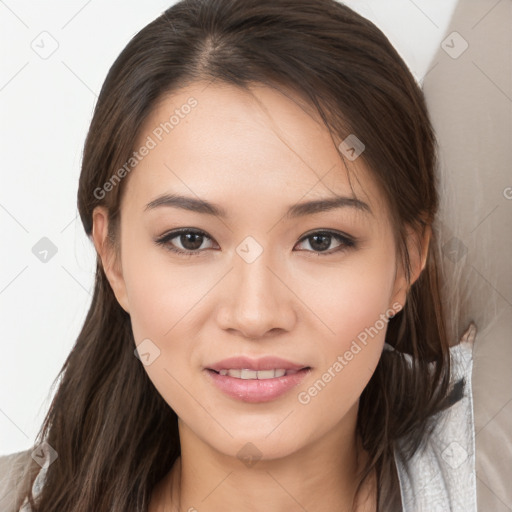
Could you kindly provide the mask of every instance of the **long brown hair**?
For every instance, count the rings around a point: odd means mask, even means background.
[[[366,145],[361,157],[384,194],[393,220],[396,243],[404,268],[409,269],[409,257],[405,242],[407,225],[417,230],[433,226],[426,267],[408,291],[406,305],[389,322],[385,341],[397,350],[385,350],[372,377],[361,396],[356,430],[370,456],[358,488],[375,469],[377,475],[379,510],[389,510],[400,494],[393,453],[399,438],[411,456],[429,434],[431,416],[449,405],[450,361],[438,272],[435,220],[438,207],[436,141],[421,90],[395,48],[375,25],[335,0],[181,0],[136,34],[112,65],[99,96],[84,149],[78,193],[78,209],[87,236],[92,234],[92,210],[100,204],[109,208],[109,242],[116,244],[123,179],[106,194],[96,193],[130,158],[142,124],[162,96],[198,80],[218,81],[245,88],[253,82],[298,91],[320,115],[327,128],[340,140],[353,133]],[[48,468],[42,493],[36,502],[29,496],[34,512],[119,512],[147,510],[153,486],[171,469],[180,452],[177,416],[154,387],[134,353],[135,343],[128,314],[120,307],[107,280],[98,255],[93,299],[85,323],[59,375],[58,388],[35,444],[46,441],[58,452],[58,459]],[[409,366],[404,353],[413,361]]]

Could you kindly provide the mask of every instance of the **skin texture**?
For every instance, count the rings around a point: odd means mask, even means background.
[[[404,304],[408,287],[403,270],[398,264],[391,223],[384,199],[360,158],[344,164],[327,130],[313,113],[277,91],[260,85],[251,87],[252,93],[226,85],[197,82],[164,98],[143,125],[137,148],[192,95],[199,103],[144,157],[126,179],[121,209],[120,258],[105,241],[108,218],[104,207],[94,209],[93,240],[119,304],[130,314],[136,345],[149,338],[161,352],[145,369],[158,391],[178,415],[182,456],[155,490],[149,512],[169,510],[181,500],[181,510],[310,511],[348,510],[355,489],[357,460],[355,428],[359,398],[378,362],[383,347],[386,328],[381,328],[355,356],[306,405],[298,400],[298,394],[308,390],[350,347],[364,329],[374,325],[393,304]],[[237,354],[257,358],[270,354],[313,368],[302,384],[272,402],[251,404],[228,397],[209,383],[204,366]],[[287,220],[284,212],[295,203],[341,195],[355,196],[371,208],[371,214],[349,206]],[[205,199],[223,207],[229,215],[225,218],[164,206],[145,211],[146,204],[165,192]],[[169,230],[183,227],[194,228],[207,234],[195,255],[181,256],[154,242]],[[409,238],[413,282],[425,266],[428,233],[421,239],[412,232]],[[321,243],[303,237],[327,230],[345,233],[356,239],[356,245],[333,253],[343,243],[327,237],[325,253],[320,250]],[[236,250],[248,235],[263,249],[258,258],[248,263]],[[249,442],[262,458],[247,466],[237,454]],[[192,245],[178,236],[167,244],[190,249]],[[357,509],[375,511],[375,495]]]

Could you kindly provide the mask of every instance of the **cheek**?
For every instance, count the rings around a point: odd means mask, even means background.
[[[367,267],[367,272],[353,273],[345,278],[343,286],[338,288],[335,295],[330,299],[329,315],[336,337],[344,342],[339,348],[347,348],[346,344],[354,338],[364,343],[367,338],[368,332],[371,328],[372,338],[383,339],[387,323],[382,323],[381,318],[391,306],[390,301],[392,290],[392,271],[383,268],[378,272],[376,266],[373,272]],[[376,327],[379,332],[377,333],[372,327]]]
[[[315,337],[321,363],[317,369],[316,381],[299,396],[299,402],[306,405],[311,402],[319,412],[331,407],[338,411],[347,411],[358,399],[375,370],[382,352],[389,317],[395,313],[390,304],[394,281],[395,260],[393,251],[381,251],[369,252],[363,257],[353,259],[349,264],[342,266],[325,281],[324,286],[315,286],[313,294],[309,287],[308,302],[323,324],[320,329],[323,334]]]
[[[182,383],[188,382],[190,371],[189,362],[198,360],[192,341],[197,337],[197,328],[201,323],[194,324],[191,320],[200,302],[212,287],[214,277],[210,273],[202,275],[197,272],[169,262],[163,249],[156,250],[148,245],[139,244],[128,238],[124,242],[123,263],[123,273],[130,309],[131,324],[136,346],[143,343],[144,353],[150,353],[150,364],[144,364],[145,370],[158,391],[172,408],[178,411],[191,407],[189,397],[183,390]]]
[[[144,368],[156,389],[173,410],[181,412],[190,408],[189,398],[182,387],[187,381],[189,369],[183,362],[191,359],[192,344],[187,342],[195,336],[187,328],[187,313],[196,301],[187,290],[186,284],[169,265],[167,269],[148,258],[137,258],[137,252],[143,252],[134,248],[124,267],[124,272],[130,309],[131,324],[136,346],[144,347],[139,353],[149,353],[149,361],[144,362]]]
[[[197,281],[191,281],[191,275],[179,265],[174,265],[167,260],[164,248],[155,248],[151,240],[137,244],[138,237],[128,236],[123,241],[124,245],[122,265],[134,335],[136,343],[145,338],[153,338],[157,340],[163,340],[166,336],[172,336],[173,330],[181,327],[180,321],[197,301],[200,290],[195,290],[193,284]]]
[[[318,317],[322,336],[328,345],[342,351],[354,339],[359,337],[363,342],[368,329],[376,325],[380,336],[383,340],[387,323],[383,324],[380,318],[388,312],[388,316],[393,313],[391,306],[395,273],[394,251],[388,249],[385,244],[379,244],[379,249],[368,250],[359,254],[355,253],[336,268],[332,266],[328,272],[318,272],[312,277],[306,277],[306,269],[301,280],[298,275],[295,282],[300,283],[299,296],[306,297],[306,304]],[[373,329],[372,338],[377,337]]]

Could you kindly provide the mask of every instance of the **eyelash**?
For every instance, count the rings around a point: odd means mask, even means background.
[[[318,256],[327,256],[356,247],[356,239],[347,235],[338,232],[326,230],[320,230],[311,233],[301,238],[297,243],[300,243],[316,235],[329,236],[342,243],[341,245],[334,249],[329,251],[324,251],[304,250],[302,251],[312,253]],[[155,241],[156,244],[165,248],[165,249],[183,256],[199,255],[205,249],[192,251],[179,249],[170,244],[171,240],[183,234],[192,234],[199,235],[205,238],[212,240],[205,232],[199,230],[188,228],[182,228],[164,234]]]

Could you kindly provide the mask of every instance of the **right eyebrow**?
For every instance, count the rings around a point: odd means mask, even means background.
[[[228,213],[220,206],[203,199],[193,197],[189,197],[176,194],[165,194],[158,197],[147,204],[145,208],[145,211],[154,209],[162,206],[179,208],[200,213],[226,218]]]

